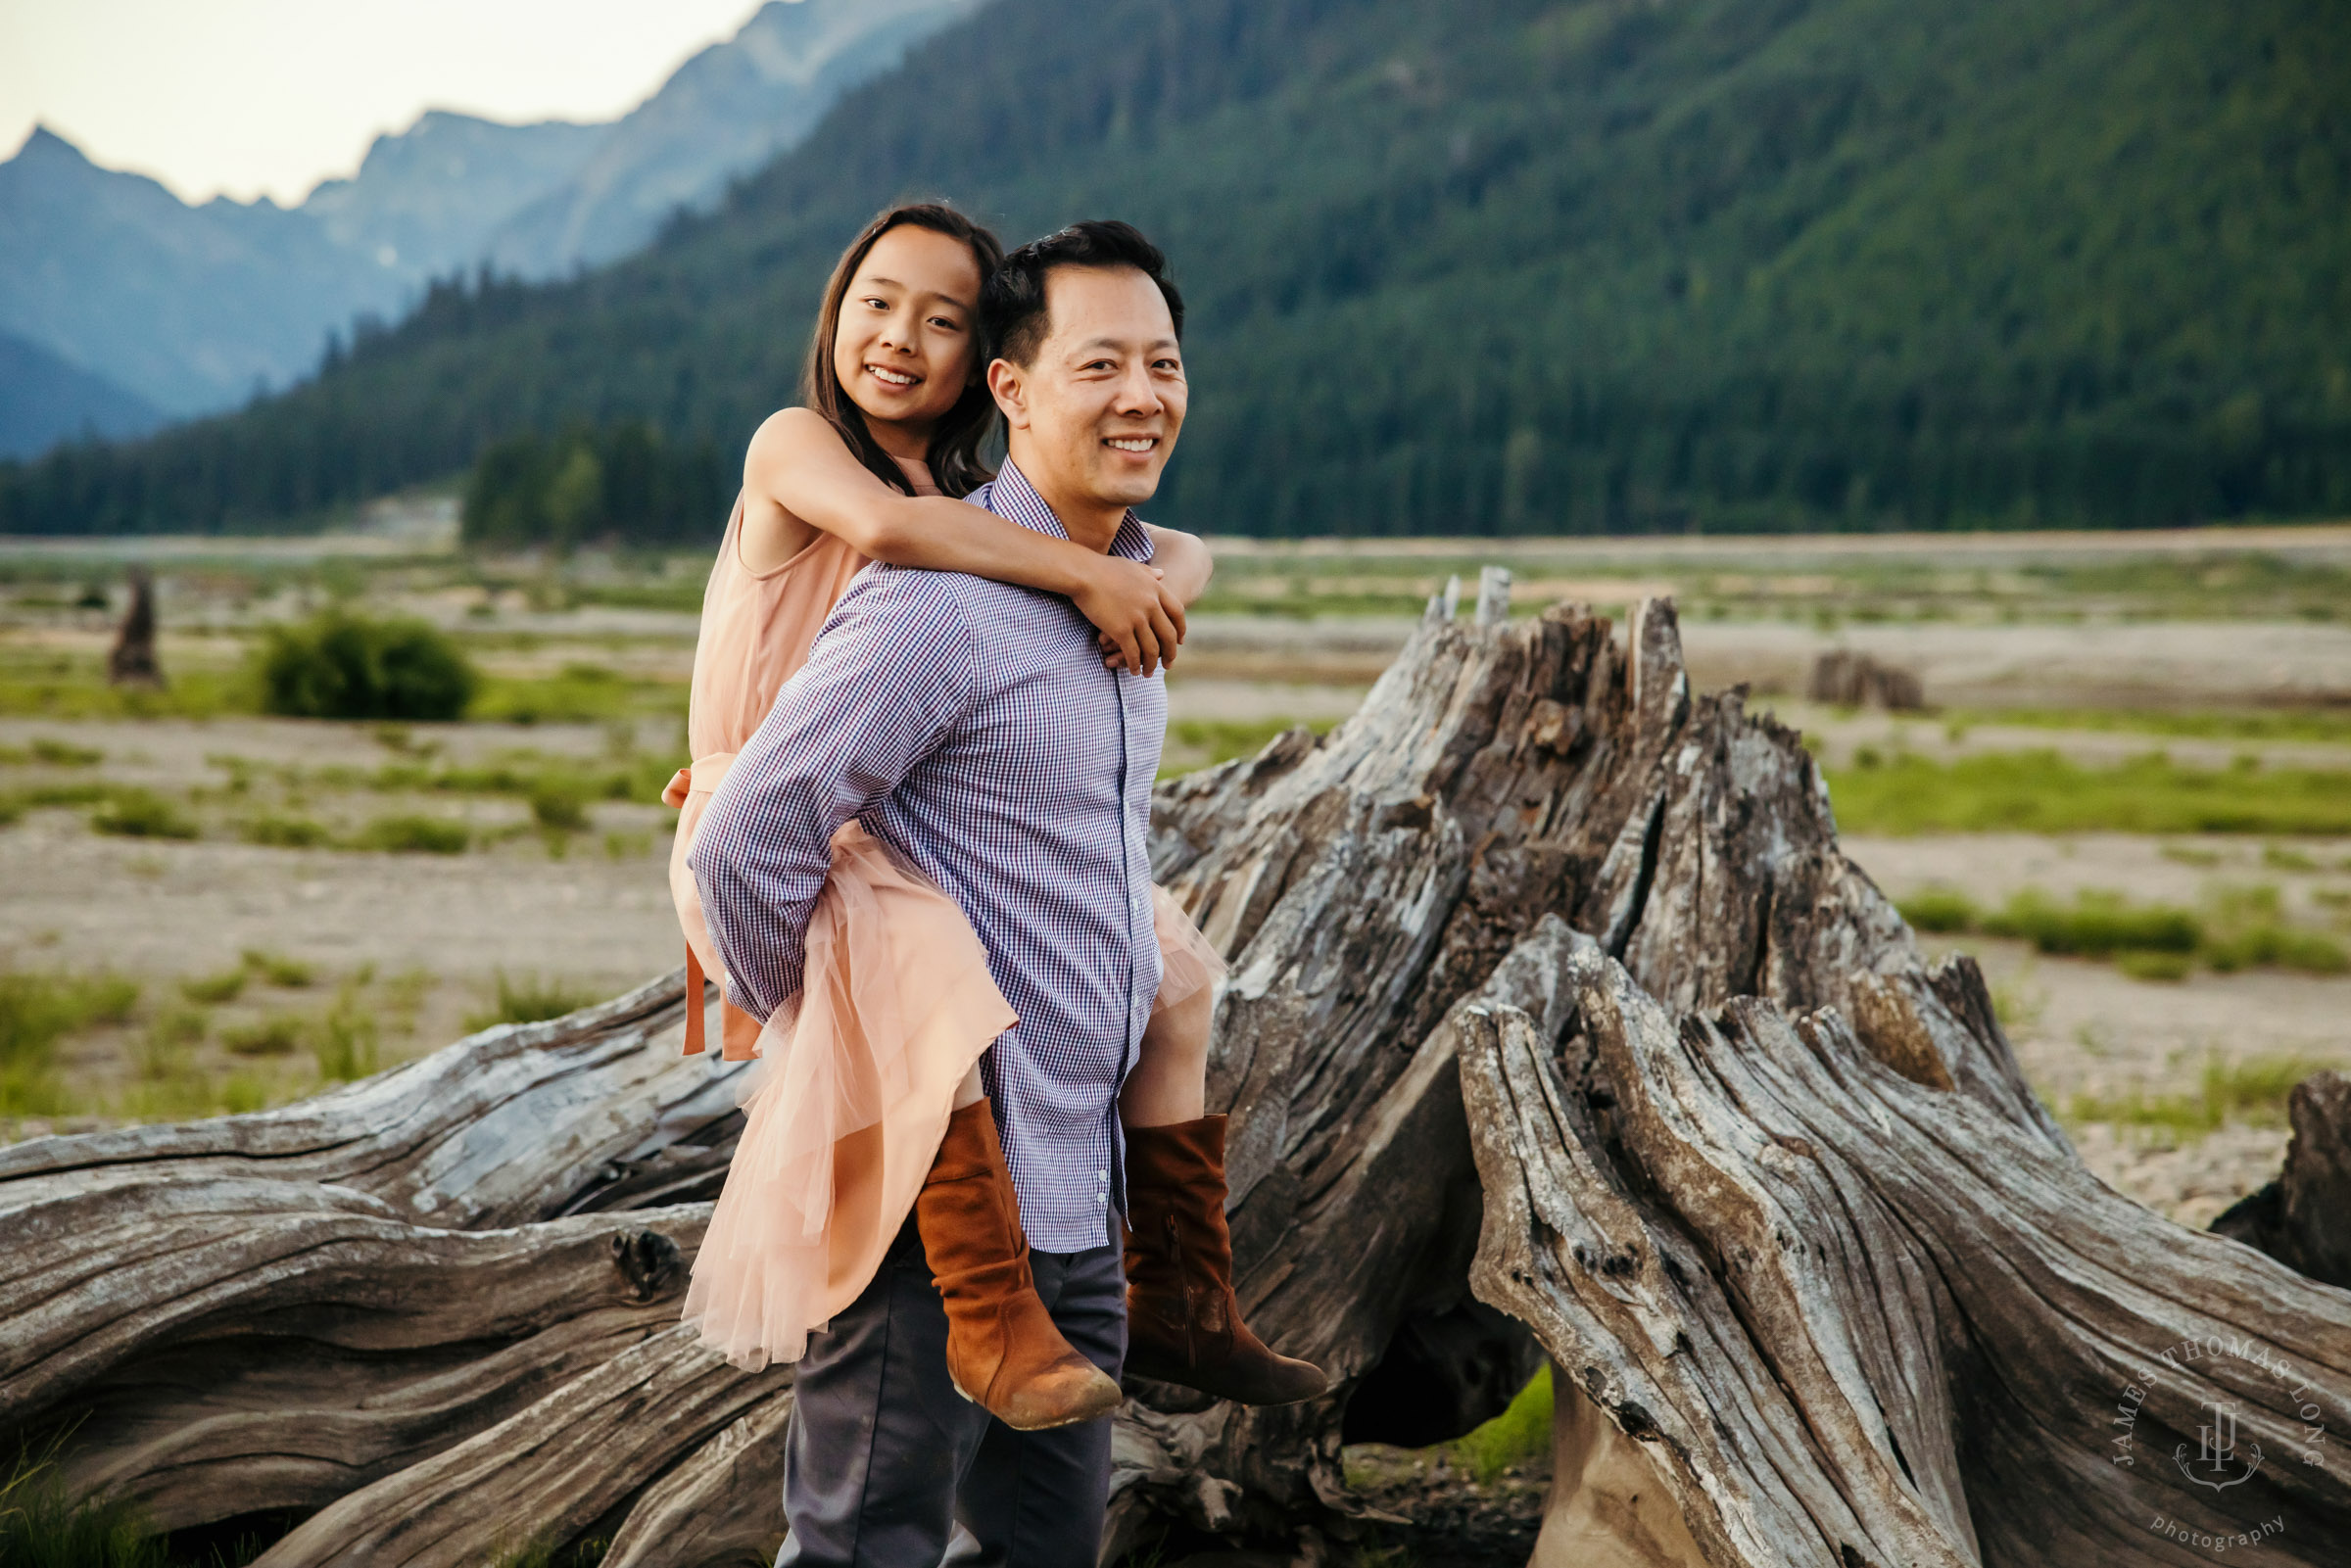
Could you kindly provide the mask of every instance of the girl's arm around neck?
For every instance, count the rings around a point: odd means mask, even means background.
[[[1154,563],[1164,571],[1164,585],[1187,609],[1203,595],[1213,574],[1214,564],[1209,547],[1196,536],[1151,524],[1144,524],[1154,545]]]
[[[966,573],[1069,596],[1133,669],[1150,670],[1172,655],[1181,639],[1181,601],[1164,587],[1159,569],[1096,553],[1072,543],[1041,535],[963,500],[942,497],[908,497],[864,468],[828,422],[810,409],[790,407],[769,417],[754,437],[745,463],[745,560],[781,563],[814,541],[814,530],[831,533],[867,557],[894,565]]]

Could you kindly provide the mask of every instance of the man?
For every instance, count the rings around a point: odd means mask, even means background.
[[[1113,1218],[1122,1191],[1117,1091],[1137,1051],[1161,977],[1145,842],[1166,719],[1164,678],[1105,669],[1093,629],[1065,599],[979,578],[875,565],[858,577],[714,800],[693,860],[706,916],[743,1008],[763,1020],[799,989],[808,918],[831,858],[831,834],[851,818],[921,869],[964,909],[1019,1020],[983,1062],[1035,1291],[1080,1376],[1116,1378],[1126,1348],[1125,1286]],[[778,1563],[928,1568],[956,1541],[956,1560],[1091,1568],[1108,1500],[1108,1417],[1017,1432],[961,1396],[949,1374],[947,1313],[911,1221],[869,1288],[811,1342],[797,1372],[785,1496],[792,1535]],[[999,351],[987,380],[1008,426],[1009,461],[972,499],[1026,527],[1136,560],[1151,557],[1149,538],[1128,508],[1153,495],[1186,411],[1178,297],[1157,249],[1125,223],[1087,221],[1022,248],[987,285],[982,310]]]

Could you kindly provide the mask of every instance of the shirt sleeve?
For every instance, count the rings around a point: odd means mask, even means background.
[[[790,680],[714,796],[690,858],[709,931],[728,972],[732,1001],[763,1022],[802,988],[808,920],[831,866],[833,832],[886,795],[947,737],[975,703],[976,642],[956,595],[939,574],[876,567],[852,582],[812,645],[809,662]]]

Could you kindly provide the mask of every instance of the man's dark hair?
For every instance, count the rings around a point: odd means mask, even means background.
[[[1144,273],[1158,288],[1169,309],[1176,338],[1181,341],[1184,313],[1180,292],[1167,274],[1165,255],[1133,226],[1121,220],[1083,220],[1029,243],[1009,254],[984,286],[981,314],[997,356],[1025,367],[1032,364],[1049,330],[1045,282],[1052,269],[1063,266],[1112,267],[1130,266]]]

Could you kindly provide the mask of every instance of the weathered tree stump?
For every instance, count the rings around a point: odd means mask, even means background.
[[[1433,615],[1351,720],[1323,740],[1293,731],[1254,757],[1161,786],[1153,861],[1234,966],[1212,1052],[1210,1105],[1230,1111],[1231,1214],[1242,1302],[1266,1338],[1333,1371],[1334,1394],[1308,1406],[1249,1411],[1141,1385],[1118,1420],[1111,1550],[1136,1543],[1156,1516],[1217,1534],[1308,1543],[1355,1528],[1340,1444],[1446,1438],[1497,1411],[1548,1350],[1561,1367],[1561,1445],[1585,1490],[1555,1498],[1555,1524],[1612,1531],[1617,1552],[1700,1552],[1707,1562],[2011,1562],[2015,1530],[1977,1516],[1989,1476],[2022,1498],[2115,1494],[2094,1443],[2069,1470],[2031,1441],[2055,1400],[2130,1360],[2121,1348],[2015,1347],[1971,1312],[2039,1325],[2048,1305],[2136,1332],[2153,1308],[2123,1266],[2159,1242],[2180,1256],[2144,1276],[2227,1318],[2187,1276],[2226,1264],[2333,1369],[2342,1301],[2231,1243],[2184,1234],[2095,1187],[2020,1077],[1972,963],[1925,964],[1895,910],[1840,852],[1822,782],[1794,736],[1725,696],[1692,699],[1670,604],[1641,605],[1620,645],[1607,623],[1568,607],[1506,625],[1499,583],[1474,626]],[[0,1151],[0,1212],[23,1243],[0,1258],[0,1426],[36,1438],[71,1429],[70,1478],[132,1493],[172,1527],[271,1510],[303,1517],[265,1563],[471,1564],[523,1540],[611,1539],[608,1563],[685,1568],[754,1560],[774,1545],[790,1369],[747,1376],[701,1351],[674,1324],[684,1275],[740,1123],[726,1068],[675,1055],[685,1000],[678,975],[565,1021],[490,1032],[300,1107],[200,1123],[42,1140]],[[2279,1494],[2297,1527],[2333,1517],[2316,1481]],[[2187,1394],[2166,1387],[2137,1419],[2177,1427]],[[2072,1255],[2086,1213],[2102,1229],[2099,1273]],[[1985,1371],[2069,1392],[1972,1384]]]
[[[1880,662],[1867,653],[1849,649],[1835,649],[1817,656],[1806,690],[1810,701],[1842,706],[1878,708],[1890,712],[1914,711],[1924,707],[1924,689],[1916,672]]]
[[[2212,1229],[2266,1253],[2313,1279],[2351,1289],[2351,1080],[2331,1070],[2312,1074],[2290,1093],[2288,1111],[2292,1134],[2280,1176],[2231,1208],[2214,1222]]]
[[[109,655],[108,669],[110,685],[159,689],[165,685],[156,649],[157,625],[152,579],[144,567],[133,567],[128,574],[131,599]]]

